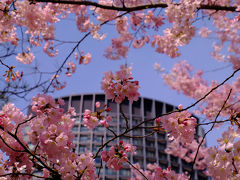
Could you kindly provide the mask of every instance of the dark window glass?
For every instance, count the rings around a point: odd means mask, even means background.
[[[77,133],[78,131],[78,125],[74,125],[74,127],[72,129],[73,132]]]
[[[179,167],[177,166],[173,166],[172,164],[171,169],[177,173],[179,173]]]
[[[95,98],[95,102],[100,102],[100,109],[103,109],[103,107],[105,104],[105,95],[96,95]],[[96,111],[96,107],[94,104],[94,108]]]
[[[130,175],[130,170],[129,170],[124,169],[120,170],[120,174],[119,172],[120,176],[125,176],[129,177]]]
[[[160,160],[159,165],[162,169],[167,169],[168,165],[167,167],[167,164],[160,163],[162,162]]]
[[[80,143],[83,142],[85,143],[90,141],[90,136],[88,135],[80,135],[80,141],[79,139]]]
[[[103,140],[103,136],[99,135],[94,135],[93,137],[93,141],[99,143],[101,143]]]
[[[112,108],[111,109],[111,112],[115,112],[116,114],[117,110],[117,105],[114,101],[113,103],[112,100],[108,100],[108,107]]]
[[[84,112],[86,108],[87,109],[92,110],[92,97],[93,99],[92,95],[85,95],[83,98],[83,107],[82,111]]]
[[[155,101],[155,109],[156,115],[157,117],[163,114],[162,113],[163,104],[160,102]]]
[[[167,155],[163,153],[159,153],[158,156],[159,154],[159,158],[160,162],[162,160],[167,160]]]
[[[146,99],[144,99],[144,116],[151,117],[152,116],[151,111],[152,113],[152,100]]]
[[[133,157],[133,163],[136,164],[134,163],[139,163],[141,167],[143,165],[143,161],[144,160],[140,159]]]
[[[134,101],[132,104],[132,114],[135,115],[139,115],[140,117],[141,113],[141,99],[137,100],[139,101]]]
[[[166,104],[166,112],[170,112],[173,111],[174,107],[172,105]]]
[[[66,112],[68,111],[68,107],[69,97],[63,97],[65,98],[61,98],[63,99],[65,104],[61,107],[65,110],[63,111]]]
[[[108,175],[116,175],[117,171],[116,171],[109,169],[106,168],[105,174]]]
[[[166,148],[166,143],[159,143],[158,141],[158,150],[165,150]]]
[[[174,156],[171,155],[170,158],[172,163],[173,162],[178,163],[178,158]]]
[[[73,96],[71,100],[71,107],[74,107],[77,114],[79,114],[80,110],[80,102],[81,96]]]
[[[146,140],[146,146],[149,147],[154,147],[154,143],[155,142],[151,141]]]
[[[80,132],[89,132],[89,130],[86,126],[82,125],[81,126]]]
[[[151,159],[148,159],[146,160],[147,164],[154,164],[155,162],[155,161]]]
[[[125,99],[120,105],[124,114],[129,114],[129,102],[125,97]]]

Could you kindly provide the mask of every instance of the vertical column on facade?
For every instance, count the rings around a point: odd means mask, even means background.
[[[93,130],[91,130],[90,133],[90,152],[92,152],[92,151],[93,147],[92,149],[93,143]],[[91,95],[93,96],[92,100],[92,104],[91,111],[94,112],[95,102],[95,94]]]
[[[80,139],[81,128],[82,120],[82,114],[83,108],[82,110],[83,106],[83,94],[82,94],[80,99],[80,103],[79,118],[79,124],[78,137],[78,141],[77,152],[79,153]]]
[[[74,126],[78,125],[78,127],[77,134],[75,134],[74,133],[74,137],[77,135],[77,142],[75,145],[76,147],[75,152],[78,153],[79,141],[79,130],[80,132],[79,122],[76,122],[75,120]],[[69,107],[71,107],[72,103],[72,96],[73,96],[72,94],[69,98]],[[79,121],[80,119],[79,114],[77,114],[76,117],[73,118],[79,117]],[[80,102],[79,103],[80,105]]]
[[[180,173],[184,172],[182,170],[182,161],[179,157],[178,159],[179,167],[179,173]]]
[[[102,165],[102,180],[105,180],[105,167],[106,169],[105,162],[104,164],[102,160],[101,159]],[[104,128],[103,137],[103,142],[106,142],[106,128]],[[107,100],[106,95],[104,95],[105,97],[105,103],[107,106]],[[106,111],[105,114],[103,115],[106,115]],[[105,149],[106,148],[102,149],[105,150]]]
[[[117,104],[117,113],[118,127],[118,132],[120,132],[120,128],[119,130],[120,126],[120,114],[121,116],[120,110],[120,106],[121,105]],[[119,171],[117,171],[117,180],[119,179]],[[117,138],[117,142],[119,143],[119,138]]]
[[[163,111],[162,111],[164,115],[167,111],[166,110],[166,103],[163,103]],[[171,164],[170,161],[170,156],[171,155],[167,154],[167,158],[168,166],[172,165]],[[166,144],[167,142],[167,148],[168,146],[168,140],[167,136],[165,136]]]
[[[143,169],[146,170],[146,166],[147,168],[146,163],[146,138],[143,138],[143,145],[142,149],[143,147]],[[141,98],[141,106],[140,104],[141,113],[142,121],[146,120],[145,119],[144,114],[144,102],[142,96]],[[145,130],[146,129],[142,128],[143,137],[145,136]],[[142,125],[145,126],[145,123]]]
[[[77,154],[78,152],[80,140],[80,134],[81,122],[80,124],[81,120],[81,116],[82,114],[81,109],[82,105],[81,104],[82,100],[82,96],[79,101],[80,101],[79,104],[79,114],[77,114],[78,119],[79,117],[78,126],[78,131],[77,136],[78,134],[77,139]]]
[[[132,103],[129,102],[129,128],[131,129],[133,127],[132,124],[132,118],[133,120],[132,115],[133,117],[132,112]],[[133,155],[131,152],[130,157],[130,162],[133,163]],[[133,138],[130,138],[130,142],[128,143],[133,144]],[[133,132],[131,130],[129,135],[132,136],[133,136]],[[132,176],[132,170],[131,172],[131,178]]]
[[[159,157],[158,144],[158,140],[157,133],[154,133],[155,145],[155,149],[156,149],[155,153],[156,159],[157,164],[159,165]],[[155,100],[152,100],[152,107],[151,116],[152,118],[156,117],[155,102]],[[154,120],[154,125],[156,125],[155,121],[156,122],[155,120]]]

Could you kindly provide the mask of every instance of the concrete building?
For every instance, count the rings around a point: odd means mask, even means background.
[[[76,146],[76,152],[79,154],[84,152],[86,148],[94,154],[102,144],[113,137],[114,137],[113,133],[101,126],[96,127],[91,131],[83,125],[83,114],[85,109],[89,109],[95,112],[95,104],[97,101],[101,102],[101,105],[106,104],[111,107],[111,112],[108,113],[113,117],[113,120],[108,127],[118,134],[124,131],[126,127],[126,123],[120,112],[120,106],[110,100],[107,100],[104,94],[83,94],[79,95],[74,95],[67,97],[60,97],[65,100],[65,104],[64,108],[66,109],[70,106],[75,107],[77,115],[73,131],[75,135],[74,142]],[[178,173],[187,171],[191,172],[191,164],[185,162],[185,161],[171,155],[167,155],[164,151],[168,144],[165,132],[159,132],[145,138],[134,138],[122,137],[110,143],[106,148],[107,149],[121,140],[129,142],[137,147],[137,154],[128,158],[133,163],[139,163],[144,170],[148,163],[157,163],[164,169],[170,166]],[[129,120],[129,124],[130,128],[147,119],[153,118],[164,113],[172,111],[175,107],[169,104],[152,99],[140,97],[138,101],[131,104],[126,99],[121,105],[121,107],[126,116]],[[101,160],[99,155],[95,160],[97,164],[97,169],[101,168],[100,175],[101,173],[101,179],[106,180],[126,180],[132,175],[129,167],[127,164],[121,171],[114,171],[107,168],[104,163],[101,165]],[[153,129],[138,128],[138,129],[132,131],[127,135],[132,136],[144,136],[152,132]],[[200,172],[195,170],[194,177],[195,180],[207,180],[208,178]],[[198,127],[197,132],[197,136],[203,136],[204,131]],[[154,121],[146,123],[143,126],[154,126]]]

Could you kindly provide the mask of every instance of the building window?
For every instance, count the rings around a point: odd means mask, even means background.
[[[159,160],[167,160],[167,155],[163,153],[159,153]]]
[[[126,176],[129,177],[130,175],[130,170],[124,169],[120,170],[120,173],[118,173],[122,176]]]
[[[101,126],[98,126],[93,129],[95,133],[96,132],[104,132],[105,128]]]
[[[154,143],[155,142],[151,141],[146,140],[146,146],[149,147],[154,147]]]
[[[155,158],[155,152],[149,151],[147,151],[146,154],[147,157],[150,157]]]
[[[76,123],[80,122],[80,118],[78,117],[74,117],[75,119],[75,123]]]
[[[158,149],[161,150],[165,150],[166,148],[166,143],[158,143]]]
[[[171,162],[178,163],[178,157],[172,156],[173,155],[170,156]]]
[[[137,148],[136,150],[136,154],[140,156],[144,155],[143,154],[143,153],[142,149]]]
[[[75,135],[73,140],[75,144],[77,142],[78,136],[79,135]]]
[[[152,100],[146,99],[144,99],[144,116],[147,117],[151,118],[152,116]]]
[[[76,125],[74,125],[72,129],[73,132],[76,133],[78,132],[78,126]]]
[[[80,141],[79,139],[80,143],[84,142],[85,143],[90,141],[90,136],[88,135],[80,135]]]
[[[103,139],[103,136],[98,135],[94,135],[93,138],[93,142],[102,143]]]
[[[68,111],[68,107],[69,97],[65,97],[61,99],[65,100],[64,101],[64,105],[61,107],[65,110],[63,111],[66,112]]]
[[[155,109],[156,115],[157,117],[161,115],[162,115],[163,103],[159,102],[156,102],[155,100]]]
[[[79,114],[80,110],[80,102],[81,96],[72,96],[71,103],[71,107],[74,107],[77,114]]]
[[[113,112],[117,113],[117,103],[112,102],[112,100],[108,100],[108,107],[112,108],[111,109],[112,114]]]
[[[122,102],[120,105],[122,109],[122,110],[124,113],[125,114],[129,114],[129,101],[126,99],[123,101]]]
[[[137,136],[141,136],[142,134],[142,129],[134,129],[133,131],[133,135]]]
[[[174,107],[174,106],[167,104],[166,105],[166,112],[170,112],[173,111]]]
[[[134,101],[132,105],[132,113],[133,115],[137,115],[140,116],[141,114],[141,99],[137,100],[139,101]]]
[[[110,169],[106,169],[105,174],[108,175],[116,175],[117,174],[116,171]]]
[[[85,153],[85,149],[89,150],[89,147],[88,147],[84,145],[79,145],[79,151],[77,152],[81,153]]]
[[[86,108],[87,109],[92,110],[92,95],[85,95],[83,99],[83,107],[82,111],[84,112]]]
[[[140,166],[143,166],[143,160],[141,159],[133,158],[133,162],[134,164],[139,163]]]
[[[142,139],[133,139],[133,145],[138,145],[143,146],[143,142]]]
[[[95,98],[95,102],[100,102],[100,109],[103,109],[103,107],[105,103],[105,95],[96,95]],[[95,110],[96,112],[96,106],[94,106]]]

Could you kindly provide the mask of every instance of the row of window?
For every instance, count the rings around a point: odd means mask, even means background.
[[[83,96],[83,100],[81,103],[81,96],[72,96],[71,99],[70,106],[75,108],[77,114],[78,113],[79,115],[81,105],[82,107],[82,113],[86,109],[95,110],[95,104],[93,104],[93,95],[85,95]],[[144,101],[143,105],[144,111],[144,116],[149,117],[153,117],[152,110],[154,106],[153,101],[149,99],[144,98],[143,101]],[[141,107],[142,105],[141,100],[140,98],[137,102],[133,102],[132,107],[132,114],[141,116],[142,112],[141,111]],[[161,102],[155,101],[155,111],[157,116],[162,114],[163,103]],[[127,114],[129,114],[129,101],[125,100],[126,101],[123,101],[121,105],[121,109]],[[105,95],[96,95],[95,98],[95,102],[99,101],[101,103],[101,107],[102,109],[105,103]],[[117,104],[111,101],[112,100],[107,100],[107,105],[111,108],[112,112],[117,112]],[[65,101],[65,105],[62,107],[66,110],[67,110],[69,102],[69,97],[64,97],[63,100]],[[166,111],[169,112],[173,110],[174,108],[172,105],[166,104]]]

